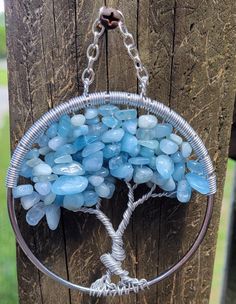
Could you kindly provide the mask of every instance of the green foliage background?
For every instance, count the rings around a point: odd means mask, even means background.
[[[0,58],[2,58],[6,57],[6,39],[5,24],[5,20],[4,13],[0,13]]]

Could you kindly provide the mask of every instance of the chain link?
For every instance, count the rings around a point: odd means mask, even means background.
[[[124,45],[126,48],[131,59],[133,60],[136,71],[137,77],[139,81],[140,91],[140,95],[144,98],[146,95],[147,86],[149,82],[149,75],[146,68],[143,65],[141,61],[137,47],[135,43],[133,35],[129,32],[125,24],[124,18],[122,12],[118,11],[121,17],[120,21],[118,22],[118,26],[122,36]],[[95,73],[93,67],[94,62],[98,59],[99,55],[99,48],[98,44],[99,38],[103,35],[105,28],[101,23],[99,18],[94,21],[92,28],[92,30],[94,37],[94,41],[88,46],[86,55],[87,53],[88,64],[82,74],[82,79],[84,86],[84,94],[88,94],[90,84],[94,82]]]

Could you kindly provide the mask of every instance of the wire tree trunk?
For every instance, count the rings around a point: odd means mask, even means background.
[[[37,271],[18,247],[17,256],[19,294],[20,304],[89,303],[133,303],[176,303],[208,303],[211,287],[211,283],[217,233],[223,189],[236,84],[236,26],[235,21],[236,7],[235,0],[218,1],[182,0],[153,1],[139,0],[82,1],[76,0],[6,0],[6,9],[11,131],[12,149],[29,126],[50,108],[82,92],[81,74],[86,64],[86,49],[92,38],[91,27],[99,8],[105,4],[118,8],[124,13],[129,30],[136,36],[142,59],[150,74],[149,97],[161,100],[182,115],[193,126],[205,143],[215,164],[218,178],[218,190],[215,200],[214,213],[209,230],[204,242],[193,259],[179,272],[164,282],[142,293],[114,298],[96,299],[62,287]],[[153,198],[138,208],[135,212],[125,234],[124,240],[127,256],[124,262],[124,268],[129,270],[130,276],[149,279],[154,277],[176,262],[191,245],[200,227],[205,209],[205,199],[195,194],[190,205],[179,204],[172,199]],[[18,213],[20,226],[26,239],[37,256],[49,267],[62,276],[76,283],[89,285],[104,274],[104,269],[99,259],[100,255],[110,250],[110,239],[107,235],[103,226],[91,215],[64,211],[59,228],[51,233],[44,222],[35,228],[31,228],[26,224],[24,212],[19,208]],[[132,63],[123,47],[120,35],[116,32],[109,32],[101,43],[101,55],[96,68],[96,83],[91,90],[122,90],[136,92],[138,88]],[[105,212],[112,220],[114,227],[118,226],[126,206],[127,188],[121,184],[113,200],[103,202]],[[143,195],[140,187],[139,197]]]

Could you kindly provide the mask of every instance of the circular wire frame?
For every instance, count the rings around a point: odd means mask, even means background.
[[[205,147],[198,135],[182,117],[172,110],[158,101],[154,101],[148,98],[141,97],[140,95],[123,92],[100,92],[76,97],[60,105],[46,113],[28,130],[19,143],[12,157],[8,173],[6,182],[8,189],[8,210],[10,219],[18,244],[29,259],[39,270],[53,279],[67,287],[73,289],[83,292],[99,296],[99,291],[90,288],[75,284],[62,278],[43,265],[32,252],[26,243],[20,231],[15,211],[15,203],[12,194],[12,190],[17,184],[20,168],[25,155],[31,147],[34,142],[53,122],[57,121],[60,116],[64,114],[74,112],[83,109],[89,105],[94,106],[108,103],[133,106],[138,108],[142,108],[162,118],[167,122],[171,123],[175,129],[189,141],[192,146],[195,153],[202,164],[204,171],[209,183],[210,192],[207,198],[207,203],[206,210],[203,222],[199,232],[193,244],[184,256],[175,264],[155,278],[148,281],[147,284],[148,287],[165,279],[177,271],[191,258],[198,248],[203,240],[206,233],[212,215],[214,198],[214,194],[216,191],[216,179],[211,160]],[[136,292],[131,287],[130,291]]]

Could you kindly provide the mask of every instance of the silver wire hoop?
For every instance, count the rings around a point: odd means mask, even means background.
[[[17,184],[21,165],[26,154],[30,150],[32,145],[35,141],[52,123],[57,121],[62,114],[69,114],[83,109],[89,105],[94,106],[102,105],[108,103],[120,105],[127,105],[138,108],[141,108],[161,118],[172,125],[191,145],[195,153],[203,167],[204,173],[208,181],[210,191],[207,200],[207,206],[203,222],[200,230],[193,244],[184,256],[175,264],[155,278],[147,281],[146,286],[147,287],[162,281],[180,269],[193,255],[199,247],[205,236],[212,215],[214,196],[216,189],[216,178],[211,160],[207,150],[202,141],[190,125],[178,114],[160,102],[143,97],[139,95],[125,92],[102,92],[98,93],[93,93],[73,98],[66,102],[57,106],[46,113],[37,121],[31,127],[22,138],[16,148],[13,154],[8,171],[6,182],[8,190],[8,208],[10,220],[18,243],[22,250],[34,265],[42,272],[54,280],[69,288],[97,296],[103,295],[98,290],[75,284],[62,278],[51,271],[39,261],[29,248],[24,239],[19,228],[15,210],[15,204],[12,195],[12,190]],[[130,292],[136,292],[135,288],[130,288]],[[113,295],[118,294],[113,291],[108,295]]]

